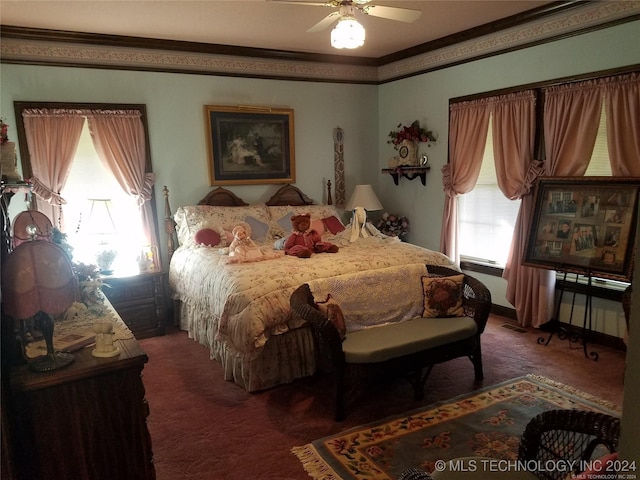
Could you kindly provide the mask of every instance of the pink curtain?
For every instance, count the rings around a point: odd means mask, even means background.
[[[480,172],[487,134],[490,115],[490,102],[486,99],[476,101],[462,102],[451,106],[449,132],[449,163],[442,167],[444,190],[446,194],[442,226],[440,250],[459,264],[458,231],[457,204],[457,196],[469,192],[474,188]]]
[[[629,176],[640,177],[640,74],[634,73],[603,80],[605,95],[605,107],[607,122],[607,140],[613,176]]]
[[[143,230],[147,244],[154,244],[153,233],[154,223],[150,200],[155,179],[154,174],[145,172],[146,162],[146,145],[144,129],[141,119],[141,113],[135,109],[130,111],[92,111],[87,116],[91,136],[98,155],[127,194],[135,197],[140,208]]]
[[[493,145],[498,185],[508,199],[522,199],[515,226],[512,241],[503,276],[507,281],[506,299],[515,307],[519,323],[537,326],[548,321],[548,312],[553,308],[554,276],[552,271],[528,267],[521,264],[524,253],[533,200],[530,194],[536,179],[544,173],[544,163],[533,159],[535,128],[535,95],[531,90],[504,96],[495,101],[493,112]]]
[[[544,127],[546,155],[546,175],[559,177],[568,176],[582,176],[586,172],[595,144],[599,123],[603,98],[601,89],[595,80],[573,84],[551,87],[545,92],[545,104]]]
[[[37,210],[47,215],[54,225],[63,230],[64,220],[61,205],[66,203],[61,194],[67,179],[79,142],[84,122],[84,118],[74,111],[51,109],[27,109],[23,111],[24,126],[33,174],[31,180],[33,184],[33,191],[36,195]]]
[[[579,84],[552,87],[546,91],[544,125],[547,159],[544,165],[544,174],[550,176],[582,176],[587,169],[594,147],[600,118],[602,98],[600,91],[595,82],[583,82]],[[524,195],[516,224],[508,265],[503,274],[508,281],[506,297],[515,307],[520,324],[538,327],[551,319],[555,288],[554,271],[521,266],[520,262],[523,256],[530,217],[534,208],[532,195]],[[542,163],[532,162],[529,177],[532,182],[542,173]]]

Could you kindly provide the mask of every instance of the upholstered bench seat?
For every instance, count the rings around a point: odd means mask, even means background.
[[[315,300],[309,284],[302,284],[291,294],[290,303],[293,312],[311,326],[314,336],[318,371],[333,372],[335,383],[335,418],[339,421],[345,417],[345,399],[348,383],[372,380],[376,382],[383,377],[391,378],[401,376],[408,378],[413,388],[416,401],[424,398],[424,385],[434,365],[465,356],[472,361],[476,381],[482,380],[483,374],[480,337],[486,325],[491,305],[491,296],[488,288],[475,278],[443,266],[427,265],[428,276],[420,276],[425,301],[422,316],[412,318],[415,314],[408,315],[409,319],[395,322],[378,324],[364,329],[348,331],[346,318],[334,297],[328,295],[335,303],[327,302],[321,307]],[[442,292],[460,294],[462,307],[449,296],[441,296]],[[427,298],[435,300],[427,303]]]
[[[419,317],[391,324],[385,324],[384,328],[374,327],[347,333],[342,346],[346,363],[361,364],[381,362],[463,340],[476,334],[478,328],[476,323],[471,317],[433,318]]]

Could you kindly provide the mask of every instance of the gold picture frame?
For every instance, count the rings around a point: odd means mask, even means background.
[[[294,120],[294,109],[245,106],[204,105],[210,185],[271,184],[295,183]]]
[[[536,185],[534,210],[530,223],[522,265],[630,282],[632,274],[635,246],[636,224],[640,186],[640,178],[602,177],[542,177]]]

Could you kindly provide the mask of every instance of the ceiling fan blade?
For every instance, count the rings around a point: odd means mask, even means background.
[[[307,32],[317,32],[321,31],[325,29],[334,22],[340,18],[340,14],[337,10],[328,15],[319,22],[307,30]]]
[[[421,16],[422,12],[418,10],[409,9],[394,7],[374,5],[366,5],[358,8],[366,14],[382,18],[394,20],[403,22],[410,23],[416,20]]]

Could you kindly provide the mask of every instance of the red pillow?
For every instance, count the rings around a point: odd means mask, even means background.
[[[321,237],[325,232],[325,226],[323,221],[318,219],[311,221],[310,229],[316,231]]]
[[[205,228],[200,230],[195,234],[194,239],[195,243],[200,245],[204,245],[212,247],[218,245],[220,242],[221,238],[219,233],[209,228]]]
[[[331,216],[323,219],[322,221],[328,230],[334,235],[346,229],[345,227],[339,219],[335,216]]]

